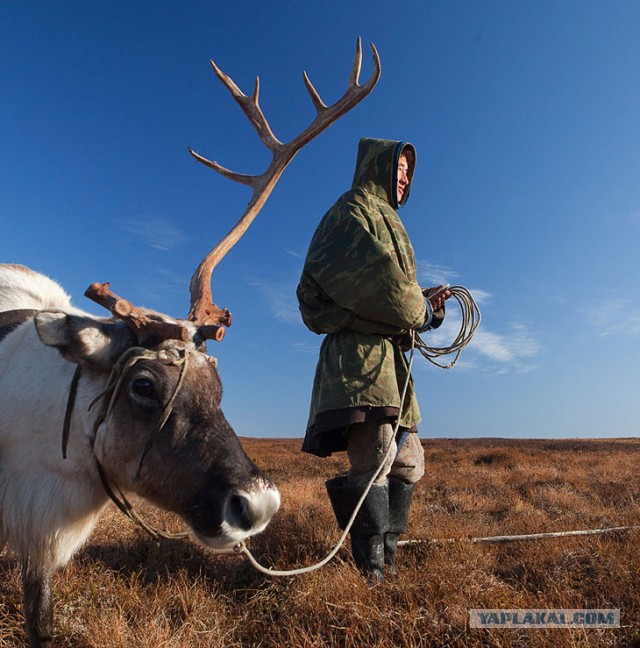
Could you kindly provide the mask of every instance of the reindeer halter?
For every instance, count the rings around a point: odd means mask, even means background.
[[[183,384],[191,355],[200,352],[189,349],[169,349],[152,350],[142,347],[133,347],[126,350],[114,365],[108,379],[105,389],[89,406],[90,411],[99,401],[103,404],[94,422],[93,431],[94,441],[99,427],[108,420],[119,395],[124,380],[129,371],[141,360],[154,360],[179,367],[180,373],[172,394],[163,409],[140,457],[136,477],[140,474],[144,459],[150,448],[155,436],[164,426],[172,413],[174,404]],[[131,520],[157,540],[161,538],[172,539],[187,537],[189,532],[173,533],[156,529],[143,520],[130,503],[123,492],[117,485],[110,482],[99,460],[94,454],[97,470],[106,493],[119,509]],[[62,442],[62,455],[66,458],[72,413],[74,408],[78,385],[81,375],[81,369],[79,364],[74,373],[69,392],[63,427]],[[216,359],[206,355],[207,360],[215,365]]]

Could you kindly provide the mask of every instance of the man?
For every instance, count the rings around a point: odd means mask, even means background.
[[[321,221],[310,244],[297,293],[302,318],[310,330],[324,335],[315,376],[308,425],[302,450],[322,457],[346,449],[351,466],[348,474],[327,481],[327,489],[339,526],[344,529],[361,495],[381,463],[390,444],[395,445],[364,502],[350,531],[355,564],[376,583],[384,578],[385,564],[394,575],[398,534],[405,532],[414,485],[424,474],[424,453],[416,433],[420,415],[403,347],[411,330],[422,332],[440,325],[444,317],[444,302],[452,294],[445,290],[427,300],[417,282],[414,251],[395,209],[407,202],[415,167],[416,152],[410,143],[363,138],[359,145],[353,188],[342,195]],[[394,425],[399,418],[398,439],[394,435]],[[402,402],[403,388],[408,382],[406,396]]]

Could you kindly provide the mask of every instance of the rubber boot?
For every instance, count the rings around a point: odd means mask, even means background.
[[[356,564],[363,574],[367,576],[372,583],[380,583],[384,578],[384,535],[388,529],[389,503],[388,485],[373,484],[358,513],[350,530],[352,553]],[[344,530],[366,486],[349,484],[345,475],[326,481],[326,487],[339,527]]]
[[[409,484],[397,479],[389,478],[389,525],[388,530],[384,535],[384,547],[385,555],[384,559],[389,573],[393,575],[397,575],[397,570],[395,565],[398,539],[399,534],[406,532],[410,508],[415,484]]]

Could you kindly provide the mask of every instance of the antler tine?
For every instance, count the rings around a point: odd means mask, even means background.
[[[180,340],[185,342],[191,339],[192,332],[185,325],[178,322],[169,322],[147,315],[130,302],[111,291],[109,283],[103,283],[93,282],[85,292],[85,296],[111,311],[113,316],[123,321],[135,335],[140,345],[145,346],[152,346],[163,340],[170,339]],[[224,328],[218,326],[206,329],[206,339],[215,339],[219,341],[224,337]]]
[[[260,86],[258,77],[251,99],[244,94],[237,85],[211,61],[212,69],[230,92],[256,130],[261,140],[274,155],[265,173],[258,175],[238,174],[189,150],[195,159],[229,179],[253,187],[251,199],[242,217],[221,241],[209,252],[192,277],[190,286],[191,306],[188,318],[200,325],[217,325],[226,322],[219,317],[222,312],[231,322],[228,311],[221,311],[212,303],[211,290],[211,276],[214,268],[249,227],[266,201],[282,173],[301,148],[353,108],[371,93],[381,76],[381,61],[375,46],[371,44],[373,60],[373,71],[367,82],[362,85],[358,84],[362,58],[361,38],[358,38],[355,57],[350,75],[348,88],[340,99],[329,107],[324,103],[305,72],[303,76],[305,85],[316,110],[316,116],[305,130],[286,144],[279,141],[273,133],[258,103]]]
[[[349,80],[348,92],[353,89],[362,87],[358,83],[362,60],[362,53],[361,38],[359,37],[357,42],[356,53]],[[303,72],[304,82],[313,103],[318,113],[321,113],[328,109],[310,80],[306,72]],[[372,79],[377,75],[379,78],[379,71],[380,65],[379,56],[373,44],[372,47],[374,58],[374,72]]]
[[[228,89],[247,117],[255,129],[263,143],[272,151],[278,149],[282,144],[274,135],[258,103],[259,87],[259,77],[256,77],[255,89],[252,98],[246,96],[229,76],[227,75],[211,60],[210,63],[216,75]]]
[[[365,84],[359,85],[358,80],[361,67],[362,57],[361,39],[358,38],[353,66],[350,75],[348,88],[340,99],[330,106],[326,106],[305,72],[305,84],[317,112],[316,118],[300,135],[288,143],[285,147],[291,147],[294,151],[293,156],[301,148],[349,111],[369,95],[379,80],[381,73],[381,61],[375,45],[371,44],[373,63],[373,72]]]
[[[242,174],[234,172],[224,167],[218,163],[207,159],[199,154],[189,147],[187,147],[190,154],[199,162],[219,173],[228,179],[245,185],[252,186],[255,184],[256,175],[252,175]]]
[[[303,71],[303,77],[305,85],[312,101],[316,109],[317,113],[319,113],[327,109],[326,105],[323,101],[310,80],[306,72],[307,71]]]
[[[352,69],[349,82],[349,86],[358,86],[359,75],[361,70],[362,56],[362,51],[361,38],[359,37],[357,41],[356,52]]]

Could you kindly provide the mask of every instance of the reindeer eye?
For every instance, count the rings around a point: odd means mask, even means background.
[[[133,381],[131,385],[131,389],[134,394],[143,398],[155,398],[156,396],[153,384],[151,380],[147,378],[138,378]]]

